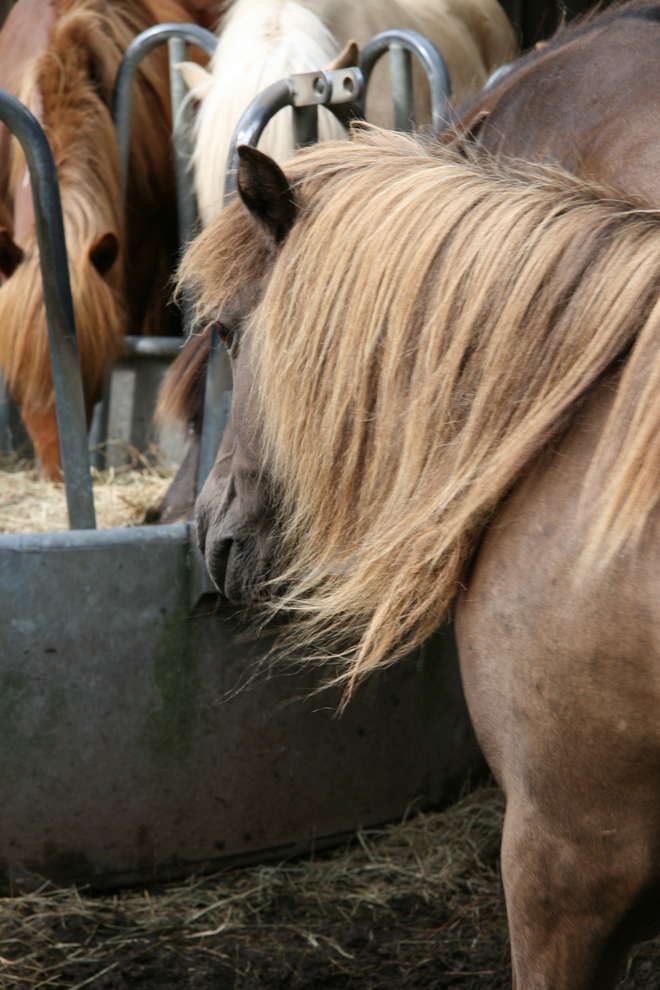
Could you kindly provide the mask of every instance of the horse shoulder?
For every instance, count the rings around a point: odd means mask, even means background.
[[[580,35],[567,29],[562,45],[549,45],[543,54],[504,79],[499,87],[486,94],[488,119],[479,132],[479,141],[487,150],[508,156],[557,162],[571,171],[613,187],[627,196],[636,195],[658,206],[657,165],[660,149],[660,25],[646,20],[622,17],[619,21]],[[480,103],[469,114],[479,110]]]
[[[513,491],[485,534],[457,605],[455,626],[462,679],[471,719],[487,760],[508,794],[502,850],[502,872],[510,921],[513,963],[518,985],[532,986],[530,972],[552,973],[553,988],[613,987],[618,965],[611,960],[627,950],[617,942],[624,917],[628,921],[627,938],[644,937],[644,926],[653,920],[647,893],[660,883],[657,854],[660,831],[657,813],[660,754],[660,658],[657,635],[659,621],[657,563],[660,552],[660,528],[657,510],[642,543],[631,553],[623,554],[603,576],[576,577],[576,566],[590,514],[578,512],[583,482],[614,398],[616,382],[609,378],[596,387],[561,444],[542,456]],[[609,957],[610,972],[602,971]]]

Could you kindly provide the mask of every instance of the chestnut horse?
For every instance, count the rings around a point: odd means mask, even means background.
[[[124,206],[111,107],[114,82],[124,50],[139,32],[161,21],[214,23],[222,5],[214,0],[18,0],[0,32],[0,83],[32,109],[47,133],[58,170],[87,416],[102,392],[108,362],[118,353],[124,333],[176,333],[176,316],[167,308],[168,283],[177,252],[176,208],[170,114],[169,77],[166,49],[157,50],[142,63],[136,82],[126,210]],[[0,367],[33,441],[45,478],[62,477],[40,271],[29,177],[21,147],[2,124],[0,128],[0,269],[4,279],[0,292]]]
[[[614,986],[629,947],[660,923],[660,615],[657,581],[660,529],[660,217],[641,203],[624,203],[604,188],[557,169],[475,160],[452,149],[431,152],[409,137],[367,129],[352,142],[328,143],[298,154],[284,172],[256,149],[242,148],[238,179],[240,197],[193,243],[182,264],[182,282],[197,295],[199,319],[212,319],[229,347],[234,379],[232,422],[197,506],[198,534],[210,573],[231,601],[263,601],[264,616],[295,615],[283,646],[336,661],[336,678],[351,690],[362,678],[417,646],[456,606],[456,635],[466,696],[478,739],[508,798],[501,855],[516,990],[605,990]]]

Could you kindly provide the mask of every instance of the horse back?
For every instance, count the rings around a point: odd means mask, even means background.
[[[658,167],[660,159],[660,18],[625,15],[625,7],[618,18],[608,17],[601,27],[595,18],[592,31],[562,32],[563,44],[550,46],[507,76],[494,91],[486,93],[465,117],[468,128],[478,133],[479,143],[491,152],[513,158],[555,163],[578,175],[598,181],[629,197],[638,197],[655,206],[660,206]]]

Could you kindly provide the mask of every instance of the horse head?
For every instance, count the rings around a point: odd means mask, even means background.
[[[37,116],[50,142],[58,174],[86,408],[89,420],[94,403],[100,398],[108,366],[119,353],[125,333],[139,333],[146,322],[151,333],[169,332],[165,292],[159,290],[167,282],[176,241],[173,169],[169,147],[169,86],[165,51],[153,53],[141,66],[135,90],[128,190],[125,204],[111,106],[116,75],[124,52],[135,35],[155,22],[152,12],[141,0],[128,8],[103,0],[66,0],[50,22],[41,47],[21,66],[16,95]],[[0,366],[34,443],[44,477],[61,478],[61,470],[41,276],[29,172],[19,142],[3,134],[4,147],[8,147],[3,209],[0,219]],[[31,28],[18,3],[0,38],[0,62]]]
[[[205,312],[215,312],[214,325],[228,350],[233,374],[233,390],[231,420],[226,428],[218,456],[197,503],[198,536],[211,576],[230,601],[237,603],[258,598],[273,572],[272,547],[278,497],[270,481],[268,469],[261,442],[262,432],[253,374],[254,340],[248,328],[258,317],[257,310],[269,280],[274,261],[295,220],[297,210],[294,193],[277,163],[255,149],[242,147],[237,182],[240,200],[223,213],[193,244],[182,264],[181,281],[195,284],[202,292],[200,304]],[[218,275],[224,287],[233,284],[232,290],[217,301]],[[242,272],[235,270],[242,259],[245,265]]]

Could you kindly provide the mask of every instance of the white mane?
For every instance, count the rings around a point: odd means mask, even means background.
[[[333,36],[318,17],[295,0],[236,0],[223,24],[218,46],[211,64],[213,85],[201,104],[197,118],[193,158],[196,191],[202,223],[208,224],[221,209],[227,158],[232,135],[240,118],[252,100],[269,85],[293,73],[310,71],[321,68],[337,56],[339,47]],[[288,107],[276,115],[266,128],[259,143],[260,148],[282,164],[294,153],[292,112]],[[344,137],[346,132],[330,112],[322,108],[319,112],[319,140],[330,140]]]

